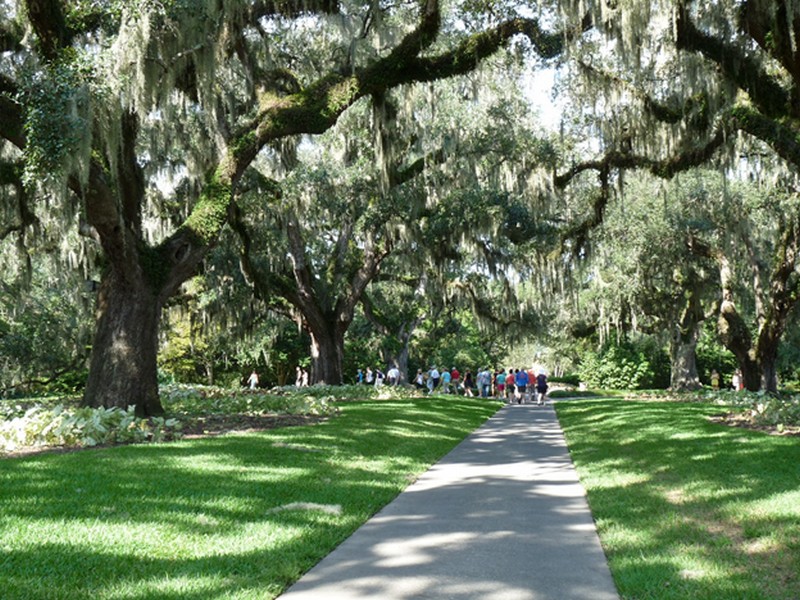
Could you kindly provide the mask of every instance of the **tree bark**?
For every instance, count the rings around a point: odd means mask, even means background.
[[[750,391],[758,391],[760,387],[760,371],[753,346],[751,337],[746,325],[731,301],[722,301],[718,322],[718,331],[723,344],[736,358],[743,377],[744,387]]]
[[[764,343],[758,347],[759,358],[758,362],[760,366],[760,388],[770,393],[777,393],[778,382],[777,369],[777,357],[778,353],[779,339],[770,341],[772,342],[768,344]]]
[[[320,328],[310,329],[311,345],[311,368],[310,379],[314,384],[340,385],[344,382],[343,371],[344,349],[344,333],[340,334],[335,328]]]
[[[158,326],[161,308],[148,287],[142,282],[131,282],[130,278],[122,278],[112,273],[104,278],[99,291],[97,306],[97,325],[93,346],[89,375],[84,395],[84,405],[96,407],[118,407],[124,409],[134,404],[137,416],[161,415],[164,411],[159,399],[156,362],[158,346]]]
[[[671,367],[671,377],[670,386],[673,391],[687,391],[696,390],[701,387],[698,374],[696,360],[696,349],[699,336],[700,327],[699,323],[695,323],[688,332],[678,331],[674,334],[670,344]]]

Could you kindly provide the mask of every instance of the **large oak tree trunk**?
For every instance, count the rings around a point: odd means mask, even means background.
[[[343,381],[344,339],[344,335],[328,329],[316,328],[310,332],[311,340],[311,368],[310,379],[313,384],[341,385]]]
[[[672,390],[687,391],[699,389],[701,386],[697,370],[696,359],[696,349],[700,333],[700,325],[704,317],[699,291],[693,287],[687,290],[688,296],[679,321],[674,328],[670,342],[671,372],[670,386]]]
[[[723,345],[734,354],[741,371],[745,388],[751,391],[758,391],[760,387],[760,370],[755,355],[752,339],[746,325],[739,315],[733,303],[729,301],[723,301],[718,319],[718,331]]]
[[[134,404],[138,416],[160,415],[164,412],[159,399],[157,373],[158,326],[160,315],[160,304],[146,285],[111,273],[105,277],[100,289],[97,306],[97,326],[93,345],[89,375],[84,395],[84,405],[99,407],[113,407],[126,408]]]
[[[762,335],[759,336],[759,343],[757,353],[758,362],[760,369],[760,389],[770,393],[776,393],[778,384],[777,365],[778,350],[780,342],[780,332],[776,335],[767,335],[768,331],[762,331]],[[745,377],[745,384],[748,389],[752,389],[747,384],[747,380]]]
[[[696,357],[696,351],[698,335],[696,330],[694,335],[687,339],[682,336],[677,336],[672,341],[670,346],[671,362],[671,377],[670,386],[672,390],[679,391],[689,391],[699,389],[701,386],[697,370]]]

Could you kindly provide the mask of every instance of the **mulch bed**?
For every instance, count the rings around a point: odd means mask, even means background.
[[[183,419],[176,417],[182,422],[183,439],[195,439],[201,437],[214,436],[236,432],[249,432],[318,423],[324,421],[326,417],[298,415],[209,415],[204,417],[195,417]]]

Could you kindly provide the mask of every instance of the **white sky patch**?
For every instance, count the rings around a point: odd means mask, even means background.
[[[550,131],[559,131],[563,113],[565,109],[565,101],[564,97],[554,98],[554,88],[557,71],[553,68],[534,68],[524,75],[521,85],[527,101],[539,116],[538,122]]]

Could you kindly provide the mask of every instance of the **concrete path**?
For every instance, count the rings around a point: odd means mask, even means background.
[[[281,600],[352,600],[357,599],[394,600],[418,598],[464,600],[619,599],[585,498],[552,406],[507,405],[422,476],[281,596]]]

